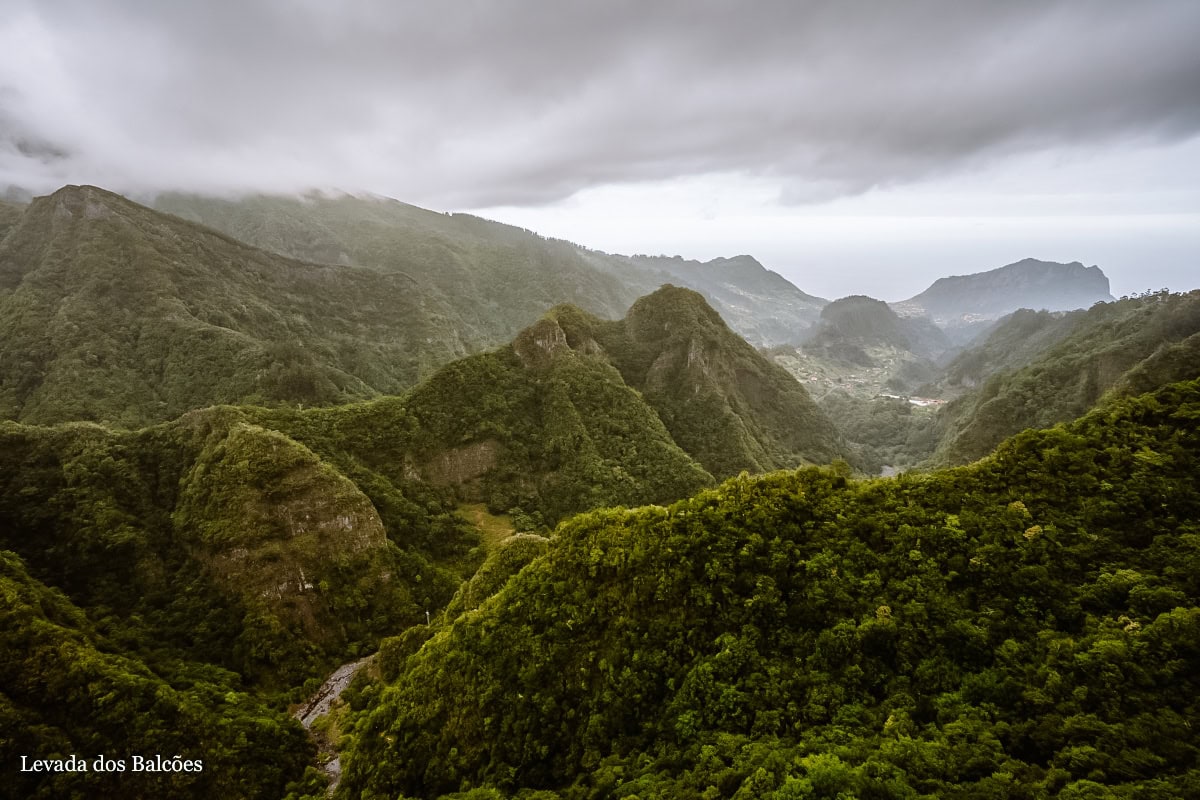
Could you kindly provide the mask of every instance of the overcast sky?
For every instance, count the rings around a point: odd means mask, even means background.
[[[810,2],[599,1],[328,2],[316,0],[0,0],[0,183],[46,192],[66,183],[92,183],[119,191],[295,191],[313,187],[368,191],[439,210],[468,210],[608,251],[710,257],[750,253],[809,292],[835,298],[855,291],[894,301],[915,294],[940,275],[979,272],[1028,256],[1101,265],[1116,293],[1200,286],[1200,5],[1198,1]]]

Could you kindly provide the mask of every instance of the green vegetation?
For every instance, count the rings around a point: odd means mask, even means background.
[[[189,410],[218,403],[253,402],[328,404],[402,391],[447,362],[481,344],[456,324],[448,308],[403,275],[358,267],[305,264],[257,250],[212,231],[148,209],[93,187],[68,187],[34,202],[0,244],[0,417],[40,424],[86,419],[129,427],[171,419]]]
[[[86,615],[62,594],[31,577],[15,553],[0,551],[0,595],[5,603],[0,628],[0,760],[5,766],[3,797],[54,800],[67,797],[178,798],[235,797],[273,799],[285,795],[288,782],[303,776],[313,748],[296,722],[242,689],[238,676],[210,664],[163,662],[151,669],[141,659],[123,652],[129,644],[100,634]],[[134,772],[133,757],[178,756],[203,766],[186,772]],[[67,759],[74,755],[88,763],[85,772],[20,772],[21,759]],[[96,770],[99,754],[124,763],[124,772]]]
[[[464,214],[441,214],[383,198],[311,194],[302,198],[260,195],[231,200],[174,194],[159,196],[154,207],[222,231],[255,247],[310,262],[363,266],[381,273],[406,276],[410,288],[439,303],[451,326],[478,349],[502,344],[555,304],[569,302],[610,318],[619,316],[646,287],[631,286],[598,269],[590,262],[588,251],[564,241],[546,239],[531,232]]]
[[[506,341],[553,305],[568,302],[607,319],[620,317],[635,299],[668,282],[699,290],[737,332],[758,345],[798,341],[826,301],[803,292],[750,257],[721,258],[701,263],[680,258],[611,255],[464,214],[441,214],[383,198],[311,194],[302,198],[258,195],[232,200],[169,193],[156,199],[155,208],[213,227],[256,247],[306,261],[367,266],[386,271],[401,271],[430,289],[456,313],[463,328],[490,347]]]
[[[943,332],[925,317],[901,317],[884,302],[860,294],[838,299],[821,309],[820,323],[803,345],[806,352],[857,362],[862,349],[873,346],[886,346],[909,352],[920,358],[933,358],[950,348],[950,343]]]
[[[601,798],[670,797],[1073,797],[1176,798],[1200,793],[1200,486],[1200,380],[1115,403],[1067,427],[1021,433],[978,464],[948,472],[854,483],[832,470],[811,469],[734,480],[666,508],[598,511],[576,517],[559,528],[547,551],[506,583],[492,599],[394,653],[391,682],[364,686],[353,695],[341,797]]]
[[[936,444],[935,429],[937,409],[933,407],[918,407],[903,399],[884,397],[864,398],[838,391],[827,394],[820,400],[820,405],[830,418],[838,420],[838,427],[850,447],[849,463],[868,475],[878,475],[888,466],[898,471],[916,467],[931,454]]]
[[[406,498],[421,514],[381,516],[368,496],[307,448],[280,433],[252,425],[234,408],[192,413],[175,424],[124,434],[82,423],[50,429],[4,424],[0,432],[0,546],[18,552],[38,578],[61,589],[115,638],[144,651],[143,658],[210,662],[239,674],[248,683],[277,691],[294,687],[338,659],[370,647],[383,634],[424,619],[423,610],[447,602],[460,579],[450,560],[475,544],[464,524],[437,526],[444,504],[433,497]],[[433,546],[431,529],[458,537]],[[381,482],[370,488],[389,500]]]
[[[24,212],[26,207],[7,202],[0,201],[0,240],[2,240],[9,231],[17,224]]]
[[[459,513],[480,531],[481,545],[490,553],[494,551],[508,538],[516,532],[511,515],[490,513],[484,503],[464,503],[459,508]],[[527,525],[535,524],[525,515],[527,519],[523,520]]]
[[[731,331],[697,292],[668,285],[636,302],[622,322],[606,322],[566,306],[551,312],[570,347],[585,352],[600,351],[614,364],[628,384],[637,389],[657,413],[675,441],[716,477],[728,477],[744,470],[755,472],[807,463],[826,463],[843,454],[843,446],[832,424],[803,389],[785,370],[773,363]]]
[[[1002,319],[982,338],[947,364],[943,375],[931,386],[921,389],[930,395],[948,399],[965,393],[985,381],[993,374],[1020,369],[1036,359],[1070,333],[1073,326],[1086,316],[1085,311],[1065,312],[1032,311],[1028,309],[1021,309]]]
[[[976,355],[968,351],[951,366],[951,375],[983,377],[987,364],[1006,343],[1024,336],[1045,348],[1031,353],[1025,363],[1002,362],[1013,366],[990,374],[978,387],[946,406],[938,418],[938,444],[934,462],[946,464],[964,463],[984,456],[1006,437],[1029,427],[1045,427],[1075,418],[1095,406],[1109,390],[1140,393],[1171,382],[1200,376],[1196,334],[1200,333],[1200,290],[1184,294],[1156,293],[1093,306],[1059,321],[1043,315],[1020,314],[998,329],[977,353],[984,366],[975,365]]]
[[[0,566],[0,759],[156,755],[203,760],[204,772],[16,774],[0,792],[22,797],[320,797],[312,743],[287,712],[334,664],[378,652],[320,734],[345,748],[344,798],[977,798],[1200,797],[1200,380],[1200,293],[1144,295],[1070,314],[1016,313],[939,376],[930,358],[950,345],[935,329],[861,296],[826,305],[806,352],[830,380],[865,371],[892,389],[962,395],[942,412],[829,391],[818,406],[795,379],[733,332],[699,292],[667,285],[634,302],[634,295],[672,277],[706,291],[761,341],[791,341],[822,305],[748,257],[711,261],[611,256],[483,220],[365,198],[159,199],[168,216],[91,187],[69,187],[24,207],[0,203]],[[856,483],[850,471],[914,466],[933,451],[943,463],[983,459],[961,469]],[[1066,427],[1019,433],[1099,409]]]

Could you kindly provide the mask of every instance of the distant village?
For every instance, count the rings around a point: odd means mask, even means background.
[[[943,405],[946,401],[942,399],[906,396],[884,393],[879,393],[877,397],[892,399],[905,400],[914,406],[925,407],[938,406]]]

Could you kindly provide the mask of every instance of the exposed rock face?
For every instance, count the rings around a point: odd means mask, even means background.
[[[544,365],[557,352],[567,351],[571,349],[566,334],[555,319],[544,316],[533,325],[523,330],[513,342],[513,349],[526,367],[533,367]]]
[[[436,485],[459,485],[480,478],[496,466],[501,447],[500,443],[490,440],[486,440],[473,443],[439,453],[425,467],[423,471],[430,482]]]
[[[315,591],[323,577],[339,559],[359,557],[386,546],[385,528],[373,504],[351,481],[327,465],[304,446],[279,433],[244,423],[237,423],[227,430],[215,430],[190,472],[173,517],[179,534],[227,587],[248,600],[267,597],[276,613],[299,622],[316,638],[323,637],[322,602]]]

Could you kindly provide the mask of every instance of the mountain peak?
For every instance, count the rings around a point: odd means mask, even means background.
[[[727,326],[719,315],[698,291],[665,283],[659,289],[635,302],[628,311],[626,319],[636,337],[643,340],[655,340],[715,327],[727,330]]]
[[[1020,308],[1043,309],[1054,311],[1086,308],[1097,302],[1114,300],[1109,291],[1109,279],[1098,266],[1086,267],[1078,261],[1063,263],[1027,258],[986,272],[940,278],[922,293],[895,305],[898,310],[908,315],[929,314],[940,324],[951,327],[993,320]]]

